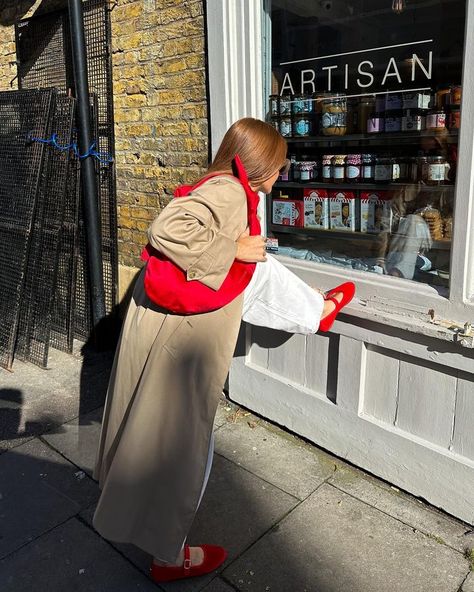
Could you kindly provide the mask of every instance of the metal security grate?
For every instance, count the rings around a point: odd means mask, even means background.
[[[41,175],[46,151],[45,145],[34,142],[28,142],[28,133],[41,138],[48,137],[51,132],[51,122],[56,94],[54,90],[39,90],[35,91],[0,92],[0,288],[0,365],[7,368],[11,367],[13,359],[20,303],[20,298],[30,298],[22,290],[24,283],[26,263],[38,194],[42,179]]]
[[[47,365],[53,310],[53,296],[58,289],[57,282],[60,251],[60,234],[63,224],[71,159],[71,152],[67,150],[62,151],[48,146],[45,157],[38,195],[37,204],[33,220],[23,292],[27,296],[22,299],[20,310],[15,356],[43,367]],[[67,97],[57,97],[52,120],[52,130],[57,136],[58,143],[63,146],[71,144],[73,131],[75,100]]]
[[[69,18],[67,10],[61,10],[22,21],[16,27],[16,35],[19,83],[20,88],[37,88],[54,86],[66,93],[70,88],[74,94],[74,78],[70,39]],[[83,5],[88,64],[89,86],[97,101],[96,116],[96,126],[97,150],[114,156],[114,137],[110,15],[106,0],[87,0]],[[115,164],[101,164],[97,163],[97,168],[102,234],[102,252],[106,306],[107,314],[112,312],[117,301],[118,268]],[[91,329],[90,294],[84,249],[79,253],[77,276],[76,312],[74,316],[74,334],[84,340],[88,337]]]

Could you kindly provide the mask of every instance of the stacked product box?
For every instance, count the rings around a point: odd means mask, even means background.
[[[329,229],[329,200],[327,191],[324,189],[304,189],[304,227],[306,228]]]
[[[329,191],[329,198],[330,228],[335,230],[350,231],[355,231],[359,230],[360,220],[358,202],[354,191],[348,191],[343,190],[339,191]]]
[[[272,204],[272,223],[278,225],[298,227],[304,227],[304,213],[303,202],[300,200],[284,199],[273,199]]]
[[[378,191],[361,192],[360,197],[360,228],[361,232],[370,233],[378,233],[382,231],[390,231],[392,223],[392,214],[391,205],[392,193],[389,191]]]

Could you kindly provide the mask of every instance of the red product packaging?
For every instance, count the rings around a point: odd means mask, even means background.
[[[391,206],[392,192],[376,190],[375,191],[361,192],[360,197],[361,221],[361,232],[376,233],[383,231],[390,231],[392,222],[392,213]]]
[[[284,199],[273,199],[272,204],[272,224],[298,227],[304,227],[304,217],[303,202],[298,200]]]
[[[355,231],[359,230],[359,203],[354,192],[352,191],[347,191],[342,190],[338,191],[329,191],[330,227],[331,229],[349,231]]]

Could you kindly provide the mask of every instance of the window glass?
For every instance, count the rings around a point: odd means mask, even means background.
[[[272,86],[268,104],[268,119],[287,140],[292,166],[287,176],[280,178],[268,200],[269,235],[278,239],[278,252],[289,256],[427,283],[446,293],[449,283],[450,255],[453,225],[458,136],[461,118],[461,88],[464,35],[465,2],[457,0],[358,0],[347,2],[340,0],[273,0],[271,11],[272,33]]]

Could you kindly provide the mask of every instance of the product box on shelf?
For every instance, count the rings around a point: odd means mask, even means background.
[[[330,222],[330,228],[335,230],[356,231],[359,229],[359,214],[358,201],[354,192],[340,190],[342,191],[329,191],[329,198]]]
[[[361,232],[370,233],[377,233],[383,231],[390,231],[392,223],[392,214],[391,205],[392,193],[389,191],[374,191],[370,192],[361,192],[360,197],[360,206]]]
[[[304,212],[303,201],[287,199],[272,199],[272,224],[297,227],[303,227]]]
[[[325,189],[306,189],[304,191],[304,227],[308,228],[329,229],[329,203],[328,194]]]

